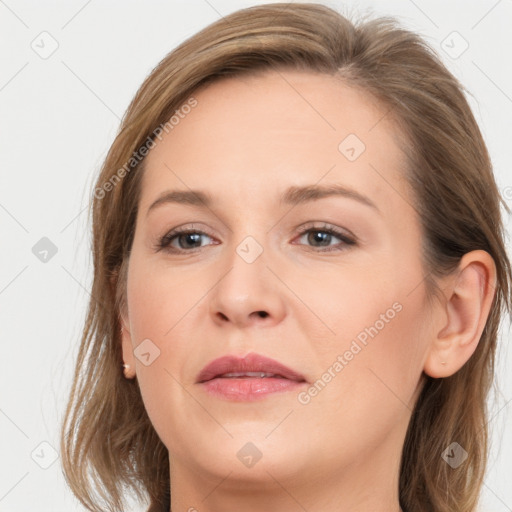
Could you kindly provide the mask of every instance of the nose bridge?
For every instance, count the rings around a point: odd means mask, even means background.
[[[257,235],[242,235],[241,241],[232,244],[221,257],[222,263],[218,262],[223,268],[222,277],[212,290],[210,301],[210,311],[216,321],[230,321],[240,326],[264,319],[267,323],[280,321],[284,314],[285,309],[283,301],[282,291],[279,287],[279,282],[267,266],[270,251],[267,247],[266,239],[262,239],[265,235],[264,230],[259,230]]]

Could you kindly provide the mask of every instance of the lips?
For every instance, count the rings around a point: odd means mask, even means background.
[[[196,381],[198,383],[203,383],[218,378],[230,379],[235,378],[253,379],[262,378],[278,378],[285,379],[296,382],[306,382],[304,376],[297,372],[274,360],[255,353],[251,353],[242,358],[231,355],[224,356],[214,360],[204,367],[199,374]]]

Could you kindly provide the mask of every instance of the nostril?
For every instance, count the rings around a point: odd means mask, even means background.
[[[268,313],[264,311],[259,311],[257,312],[260,317],[264,318],[268,316]]]

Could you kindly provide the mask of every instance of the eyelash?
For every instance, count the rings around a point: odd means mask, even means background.
[[[340,239],[344,247],[340,248],[315,248],[314,246],[310,246],[314,252],[325,252],[342,251],[346,250],[351,246],[356,245],[356,240],[348,236],[344,233],[333,227],[327,224],[322,225],[324,226],[318,227],[305,226],[299,230],[299,237],[301,237],[305,234],[312,232],[326,233],[334,236]],[[212,238],[214,237],[206,232],[189,228],[176,228],[161,238],[158,242],[156,247],[156,251],[160,251],[163,250],[172,253],[193,253],[202,248],[203,246],[190,249],[178,249],[170,246],[170,243],[177,237],[181,235],[192,234],[206,235]]]

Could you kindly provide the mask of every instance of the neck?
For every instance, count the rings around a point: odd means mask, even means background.
[[[171,462],[171,511],[202,512],[252,512],[259,509],[268,512],[297,512],[301,510],[312,512],[399,512],[398,481],[400,458],[396,454],[394,443],[388,443],[371,452],[361,453],[361,457],[349,464],[337,467],[334,460],[320,466],[298,467],[290,465],[283,469],[261,459],[252,469],[243,468],[236,459],[231,468],[226,468],[222,475],[206,472],[203,467],[196,466],[188,460]]]

